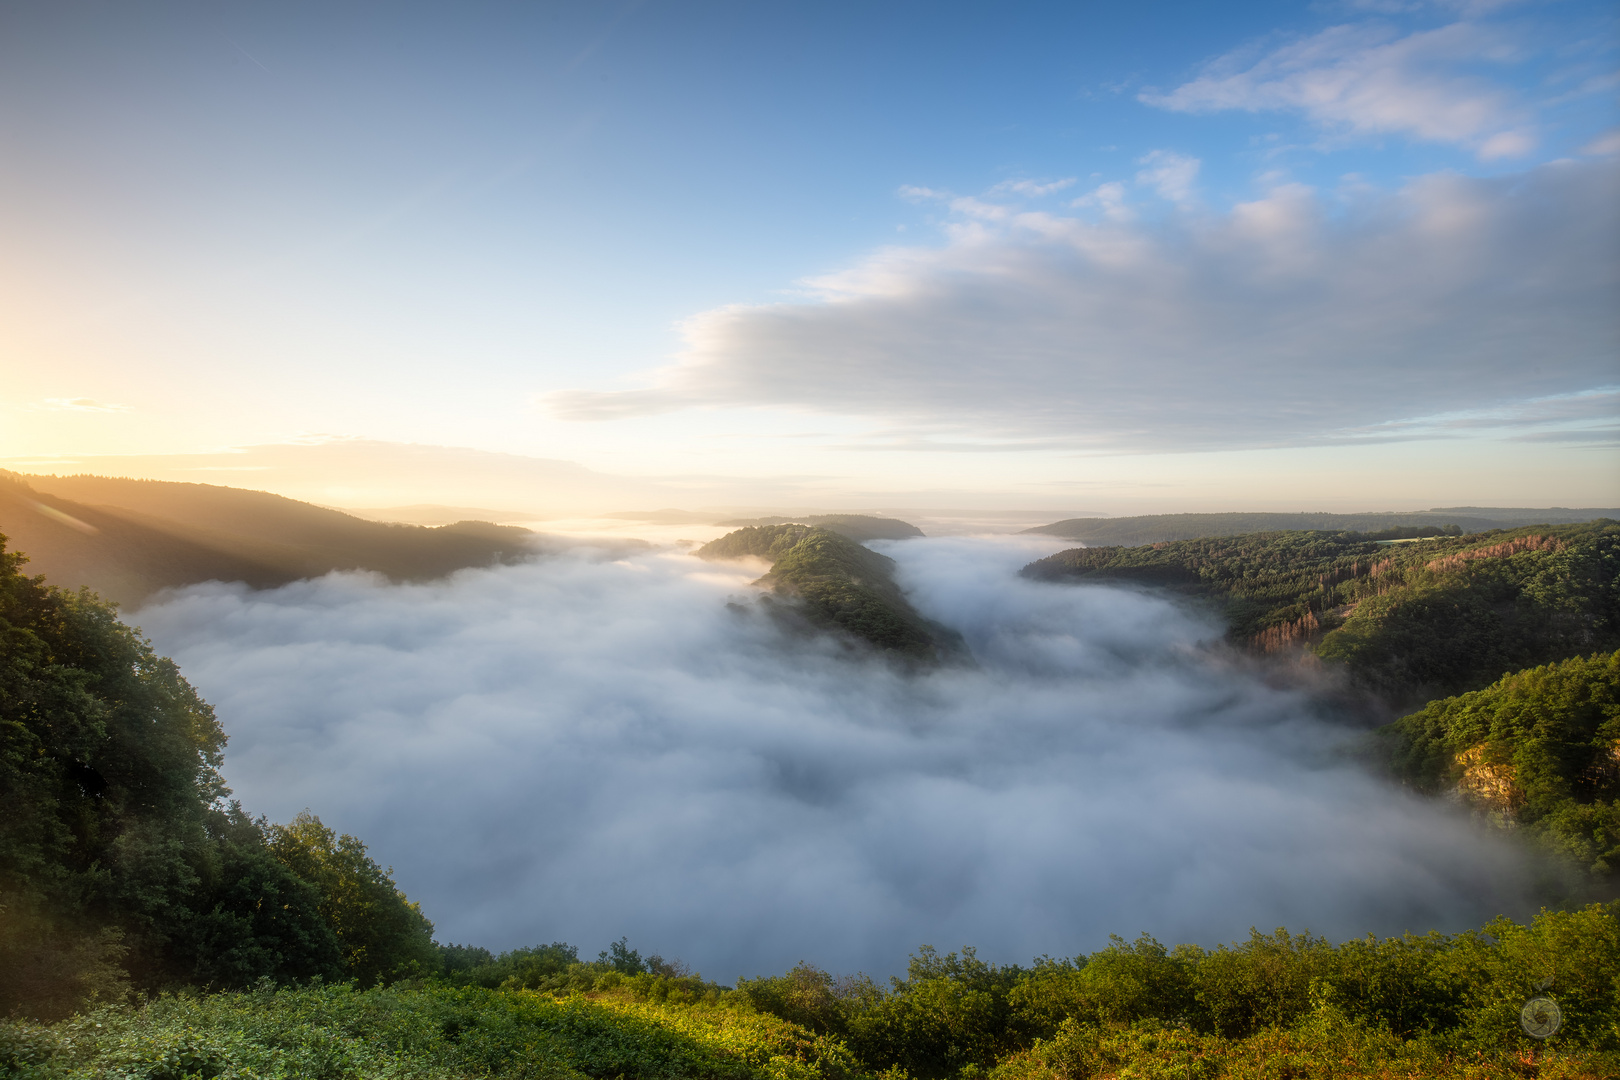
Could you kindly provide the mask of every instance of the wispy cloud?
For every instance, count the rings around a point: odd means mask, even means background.
[[[109,413],[130,411],[130,405],[107,403],[88,398],[79,398],[45,398],[40,407],[52,411],[67,411]]]
[[[1341,25],[1274,49],[1256,59],[1250,52],[1232,53],[1213,62],[1198,77],[1168,92],[1146,91],[1138,96],[1145,104],[1176,111],[1202,114],[1226,110],[1299,112],[1332,133],[1358,135],[1402,134],[1428,141],[1468,146],[1486,159],[1522,156],[1536,146],[1536,135],[1529,111],[1511,90],[1467,70],[1482,61],[1504,63],[1516,59],[1517,49],[1506,33],[1469,22],[1403,34],[1384,24]]]
[[[1026,179],[1004,181],[991,188],[992,193],[1009,193],[1034,198],[1041,198],[1069,188],[1076,183],[1076,178],[1070,177],[1051,181],[1038,181]]]
[[[1608,386],[1577,393],[1555,395],[1502,404],[1494,407],[1403,418],[1361,428],[1348,428],[1330,433],[1330,437],[1349,442],[1406,441],[1416,438],[1440,438],[1489,433],[1520,441],[1577,442],[1607,434],[1607,427],[1620,417],[1620,387]]]
[[[1092,191],[1074,200],[1071,204],[1072,208],[1095,208],[1110,220],[1122,222],[1131,220],[1135,215],[1129,204],[1124,183],[1112,181],[1100,185]]]
[[[1589,156],[1609,156],[1620,154],[1620,127],[1608,131],[1596,137],[1581,148],[1580,153]]]
[[[1152,188],[1163,198],[1179,203],[1191,202],[1195,183],[1201,167],[1201,160],[1166,150],[1154,150],[1137,161],[1145,167],[1135,175],[1138,183]]]

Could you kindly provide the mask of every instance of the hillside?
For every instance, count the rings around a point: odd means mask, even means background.
[[[1534,524],[1578,523],[1605,517],[1620,518],[1620,509],[1532,509],[1459,507],[1416,512],[1354,514],[1310,513],[1238,513],[1174,514],[1108,518],[1074,518],[1023,531],[1032,534],[1049,535],[1075,540],[1092,546],[1113,545],[1127,546],[1278,531],[1311,531],[1375,534],[1374,539],[1437,534],[1452,525],[1458,532],[1469,533]]]
[[[116,1000],[132,989],[151,991],[187,985],[246,986],[257,980],[356,979],[367,986],[435,959],[429,924],[353,837],[338,837],[306,814],[284,828],[253,819],[232,803],[218,771],[227,737],[208,703],[101,599],[46,586],[24,572],[24,558],[0,546],[0,914],[0,1015],[64,1016],[88,999]]]
[[[1386,728],[1394,774],[1422,792],[1449,795],[1501,827],[1515,829],[1599,878],[1620,881],[1620,652],[1575,658],[1510,674],[1484,689],[1432,702]]]
[[[894,561],[828,529],[802,523],[744,527],[701,547],[694,554],[703,559],[759,558],[771,563],[771,570],[755,584],[769,587],[775,595],[794,598],[796,609],[818,627],[841,630],[886,652],[917,660],[934,661],[961,648],[958,635],[923,618],[912,606],[893,579]]]
[[[1263,653],[1305,647],[1321,658],[1343,662],[1357,684],[1400,708],[1485,686],[1503,672],[1620,647],[1620,521],[1601,520],[1585,524],[1500,530],[1460,537],[1440,536],[1409,543],[1381,543],[1347,533],[1282,532],[1160,543],[1149,546],[1076,548],[1025,566],[1024,576],[1051,581],[1119,581],[1161,587],[1217,604],[1227,619],[1232,642]]]
[[[31,570],[66,588],[87,587],[119,603],[134,606],[161,589],[212,580],[240,581],[261,589],[341,569],[371,569],[398,580],[427,580],[460,569],[523,556],[531,534],[520,528],[471,521],[435,528],[374,522],[263,492],[217,486],[95,477],[29,477],[0,472],[0,532],[10,538],[10,547],[28,554]]]

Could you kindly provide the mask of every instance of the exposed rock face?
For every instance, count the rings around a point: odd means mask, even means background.
[[[1525,795],[1516,780],[1516,769],[1511,765],[1487,761],[1485,755],[1486,745],[1480,744],[1466,750],[1456,756],[1456,764],[1462,770],[1457,782],[1458,794],[1473,805],[1501,816],[1503,825],[1512,825],[1515,821],[1514,815],[1524,803]]]

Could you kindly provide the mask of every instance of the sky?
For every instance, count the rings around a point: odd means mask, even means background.
[[[477,504],[556,512],[649,506],[1034,507],[1113,513],[1229,509],[1405,509],[1455,505],[1614,506],[1620,499],[1620,66],[1614,5],[1599,2],[1019,3],[90,4],[0,3],[0,464],[26,472],[98,472],[238,484],[341,505]]]
[[[750,585],[761,567],[701,561],[674,547],[553,543],[541,557],[412,586],[346,573],[261,592],[213,582],[164,595],[132,617],[218,711],[231,736],[223,774],[248,811],[285,822],[307,807],[337,832],[355,834],[435,924],[436,940],[505,949],[562,940],[589,957],[620,936],[722,982],[782,972],[803,961],[840,973],[900,974],[917,946],[976,947],[985,961],[1019,963],[1106,948],[1109,934],[1213,945],[1279,926],[1343,938],[1471,928],[1494,916],[1531,914],[1529,854],[1454,803],[1405,792],[1359,764],[1365,729],[1334,722],[1313,705],[1307,672],[1290,679],[1230,660],[1211,616],[1139,591],[1024,581],[1018,568],[1064,543],[1041,537],[933,537],[875,544],[897,560],[899,580],[922,613],[962,632],[975,660],[909,673],[829,636],[798,634],[766,615]]]

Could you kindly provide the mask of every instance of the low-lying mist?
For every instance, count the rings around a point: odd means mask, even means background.
[[[621,935],[721,980],[779,972],[803,959],[836,971],[897,972],[916,945],[973,946],[999,963],[1099,948],[1110,933],[1210,944],[1281,925],[1340,936],[1460,927],[1520,906],[1518,856],[1441,805],[1410,798],[1369,775],[1342,752],[1354,734],[1316,719],[1301,692],[1273,688],[1220,656],[1219,627],[1161,598],[1118,589],[1024,582],[1016,569],[1052,549],[1014,540],[932,539],[883,544],[920,609],[965,634],[979,665],[908,676],[823,638],[793,636],[762,613],[746,583],[758,571],[707,563],[668,549],[616,552],[584,546],[427,585],[391,585],[369,575],[340,574],[263,593],[221,584],[189,588],[139,612],[135,619],[216,708],[231,738],[225,773],[246,808],[283,821],[307,807],[340,831],[357,834],[437,924],[439,939],[504,948],[558,939],[592,952]]]

